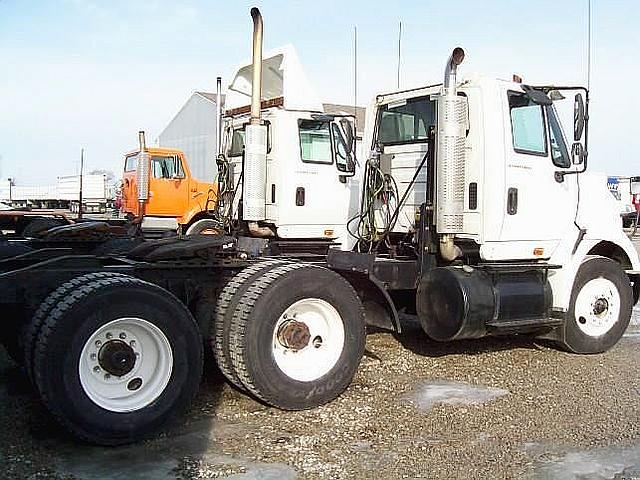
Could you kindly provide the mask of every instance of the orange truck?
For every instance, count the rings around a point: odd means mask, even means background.
[[[175,232],[179,234],[188,234],[209,233],[217,231],[217,224],[212,215],[216,201],[217,184],[213,178],[209,181],[200,181],[192,175],[188,160],[182,151],[177,149],[145,147],[144,132],[140,132],[140,148],[125,155],[121,194],[121,210],[129,219],[142,218],[142,232]]]

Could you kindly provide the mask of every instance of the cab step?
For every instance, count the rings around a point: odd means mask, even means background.
[[[526,319],[510,320],[502,321],[498,320],[489,322],[486,325],[487,329],[494,333],[521,333],[557,327],[562,325],[564,321],[563,319],[555,318],[530,318]]]

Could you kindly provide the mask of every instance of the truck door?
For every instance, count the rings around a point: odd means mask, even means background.
[[[138,208],[137,191],[136,176],[138,157],[138,153],[126,155],[122,183],[122,188],[121,192],[122,204],[121,210],[125,213],[129,213],[135,216],[138,216]]]
[[[560,181],[555,172],[569,171],[575,168],[572,164],[556,110],[553,105],[541,105],[535,102],[523,91],[507,90],[505,94],[504,106],[505,110],[505,166],[504,219],[500,236],[502,242],[510,242],[509,248],[501,250],[514,259],[537,258],[549,258],[562,239],[577,234],[577,228],[574,223],[577,207],[577,175],[567,175]]]
[[[153,215],[178,217],[183,215],[188,207],[189,181],[186,177],[182,163],[178,155],[173,154],[169,155],[151,155],[150,197],[147,207],[147,215]]]
[[[291,178],[286,183],[292,187],[292,199],[286,197],[279,202],[281,223],[278,227],[278,234],[284,238],[333,238],[343,244],[347,242],[346,224],[350,214],[354,212],[358,205],[357,188],[353,187],[355,183],[355,165],[353,153],[347,146],[345,135],[345,128],[340,119],[325,116],[298,119],[299,161],[295,162]]]

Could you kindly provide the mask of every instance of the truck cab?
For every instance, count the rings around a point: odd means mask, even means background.
[[[320,240],[339,243],[344,248],[350,248],[351,240],[347,230],[347,222],[359,207],[357,168],[355,154],[355,133],[354,116],[327,114],[303,72],[292,47],[288,46],[271,52],[263,61],[263,78],[264,86],[261,104],[261,116],[267,131],[265,182],[259,193],[265,208],[265,216],[260,223],[266,230],[262,230],[264,235],[279,240]],[[241,178],[245,155],[246,128],[250,121],[249,108],[252,68],[250,64],[239,68],[228,89],[222,139],[222,161],[219,166],[220,194],[222,204],[237,220],[243,185]]]
[[[149,194],[144,209],[143,229],[173,231],[186,230],[198,220],[206,217],[209,210],[214,208],[216,197],[216,187],[212,179],[211,183],[199,181],[192,176],[187,159],[182,151],[168,148],[146,148],[149,155]],[[122,212],[133,218],[141,215],[138,193],[138,174],[140,149],[125,154],[122,187]]]

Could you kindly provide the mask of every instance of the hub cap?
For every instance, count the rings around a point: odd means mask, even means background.
[[[107,323],[92,334],[83,346],[78,365],[80,382],[84,391],[93,402],[104,409],[116,412],[131,412],[147,406],[159,397],[166,387],[171,376],[173,364],[172,350],[168,340],[160,329],[148,321],[138,318],[120,318]]]
[[[329,303],[320,299],[310,298],[300,300],[289,306],[279,318],[274,329],[272,343],[272,351],[276,364],[283,373],[294,380],[305,382],[316,380],[326,374],[336,365],[344,349],[345,334],[343,321],[337,310]]]
[[[597,337],[603,335],[609,331],[618,320],[620,312],[620,296],[614,283],[607,279],[603,278],[597,278],[589,281],[582,287],[576,299],[575,306],[575,318],[578,326],[582,332],[591,337]]]

